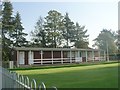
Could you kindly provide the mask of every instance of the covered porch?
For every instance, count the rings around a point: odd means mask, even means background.
[[[57,64],[72,63],[88,62],[93,61],[91,62],[98,61],[104,61],[106,56],[105,53],[106,52],[102,50],[92,49],[85,49],[71,48],[73,49],[67,48],[29,48],[21,47],[17,47],[15,48],[16,52],[16,61],[17,66],[22,65],[30,65],[37,64],[41,65],[48,64]]]

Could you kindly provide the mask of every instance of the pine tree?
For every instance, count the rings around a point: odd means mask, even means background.
[[[69,43],[72,42],[73,35],[74,29],[74,22],[71,21],[68,15],[68,14],[67,12],[63,20],[64,26],[63,35],[64,39],[68,42],[66,42],[66,47],[69,47]]]
[[[40,16],[37,22],[36,23],[35,30],[30,33],[32,34],[31,37],[32,35],[33,46],[42,47],[46,47],[46,33],[44,27],[44,21],[42,17]]]
[[[74,46],[77,48],[88,48],[88,43],[89,45],[88,38],[89,35],[86,35],[87,30],[83,30],[85,29],[85,26],[80,26],[77,22],[76,24],[74,34],[73,40],[74,42]]]
[[[13,22],[14,17],[12,17],[12,11],[13,13],[12,9],[13,10],[11,2],[4,2],[3,5],[4,9],[3,7],[2,16],[2,33],[4,37],[4,35],[7,36],[9,38],[11,34],[14,27]]]
[[[14,20],[14,31],[11,36],[11,37],[13,40],[13,46],[17,47],[26,46],[28,42],[25,37],[26,36],[28,35],[22,31],[24,30],[24,29],[22,25],[21,18],[19,12],[17,12]]]
[[[10,60],[10,49],[12,41],[10,40],[11,36],[11,34],[13,31],[14,26],[13,23],[12,11],[13,13],[12,9],[13,10],[11,2],[3,2],[2,19],[1,17],[2,25],[2,60],[6,61]]]
[[[63,24],[62,19],[63,21],[63,16],[61,15],[62,14],[54,10],[50,10],[48,13],[48,16],[45,17],[46,22],[45,23],[45,29],[47,33],[46,36],[47,34],[47,46],[50,47],[55,47],[53,48],[59,47],[62,43],[62,38],[63,40],[62,34]]]

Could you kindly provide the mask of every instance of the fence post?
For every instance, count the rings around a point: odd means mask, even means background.
[[[0,90],[2,89],[2,80],[3,82],[2,77],[2,69],[0,65]],[[0,63],[1,63],[1,62],[0,61]]]
[[[19,74],[17,72],[17,79],[16,80],[17,84],[17,88],[19,88],[20,84],[19,86]]]
[[[21,83],[20,88],[24,88],[22,86],[22,83],[24,83],[24,80],[23,75],[19,75],[19,82]]]
[[[17,74],[18,73],[14,72],[14,77],[13,75],[14,83],[14,88],[17,88],[17,81],[16,83],[17,78]]]
[[[29,88],[29,84],[30,86],[29,82],[29,78],[26,76],[24,79],[24,83],[26,86],[26,88]]]
[[[11,76],[11,87],[14,88],[14,72],[12,72],[14,71],[10,72]]]
[[[43,90],[46,90],[46,87],[44,83],[42,81],[41,85],[38,86],[38,90],[41,90],[43,87]]]
[[[36,83],[35,79],[32,79],[30,88],[36,90]],[[33,86],[33,82],[34,84],[34,89]]]
[[[51,88],[54,88],[56,90],[58,89],[54,86]]]

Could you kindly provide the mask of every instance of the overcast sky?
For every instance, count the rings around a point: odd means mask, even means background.
[[[30,34],[30,31],[34,30],[35,23],[36,23],[39,17],[40,16],[45,17],[50,10],[56,10],[64,15],[67,11],[69,14],[69,16],[73,22],[77,22],[81,25],[85,25],[87,30],[88,30],[87,34],[89,34],[89,42],[91,47],[93,43],[93,41],[92,40],[96,38],[99,34],[100,32],[103,28],[108,29],[112,29],[110,30],[117,31],[118,29],[118,1],[114,0],[110,0],[106,2],[103,1],[101,2],[98,0],[100,2],[95,2],[95,0],[91,0],[92,2],[86,0],[83,2],[64,2],[12,2],[14,10],[14,14],[18,11],[21,15],[22,22],[25,29],[24,31]],[[28,41],[30,38],[30,36],[27,36]]]

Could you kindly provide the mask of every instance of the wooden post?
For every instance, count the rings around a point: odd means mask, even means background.
[[[53,51],[51,51],[52,59],[52,65],[53,63]]]
[[[104,62],[106,59],[106,54],[104,50]]]
[[[43,51],[41,49],[41,65],[43,65]]]
[[[88,59],[87,51],[86,52],[86,63]]]
[[[17,67],[19,67],[19,51],[17,51]]]
[[[28,58],[29,62],[29,66],[30,65],[32,64],[31,55],[31,50],[30,50],[28,55],[29,59]]]
[[[61,51],[61,62],[63,65],[63,51]]]
[[[95,59],[94,55],[94,51],[92,50],[93,61],[93,63]]]
[[[99,61],[101,61],[100,51],[98,51],[99,55]]]
[[[72,53],[70,49],[70,63],[72,63]]]
[[[107,60],[109,63],[109,55],[108,46],[108,42],[107,44]]]

